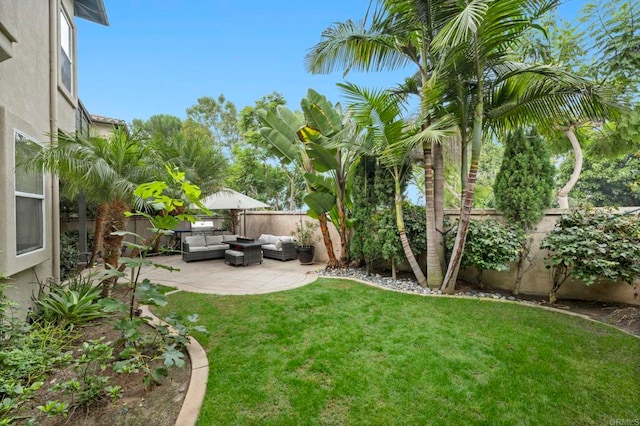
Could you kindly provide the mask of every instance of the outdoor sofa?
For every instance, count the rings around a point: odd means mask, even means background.
[[[298,258],[297,257],[297,252],[293,237],[289,236],[277,236],[269,234],[261,234],[257,241],[263,243],[262,247],[263,257],[284,261]]]
[[[190,236],[186,236],[182,245],[182,260],[185,262],[213,259],[225,259],[225,251],[230,248],[228,242],[235,241],[238,236],[236,235],[217,235],[213,236],[205,235],[194,235]]]

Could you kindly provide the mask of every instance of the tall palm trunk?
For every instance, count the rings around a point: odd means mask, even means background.
[[[443,148],[441,143],[435,143],[432,150],[433,160],[434,186],[434,207],[436,234],[437,253],[441,267],[444,270],[446,266],[444,238],[444,187],[445,183],[444,172],[444,165]]]
[[[333,243],[330,236],[328,226],[326,215],[323,214],[319,216],[318,220],[319,222],[321,232],[323,237],[323,241],[327,252],[328,258],[327,267],[332,268],[338,267],[339,264],[335,256],[335,253],[333,247]]]
[[[346,221],[346,208],[345,197],[346,195],[343,189],[345,186],[344,177],[341,171],[338,171],[337,177],[336,200],[336,204],[339,226],[339,230],[338,228],[340,238],[341,250],[339,261],[339,265],[342,267],[346,266],[348,251],[348,231]]]
[[[443,279],[442,270],[438,256],[435,215],[434,179],[433,175],[432,152],[432,146],[431,142],[425,142],[423,146],[425,173],[426,226],[427,238],[427,283],[430,288],[437,288],[441,286]]]
[[[565,209],[569,208],[568,196],[570,191],[571,191],[577,182],[580,176],[583,164],[583,156],[580,144],[575,134],[573,125],[563,130],[563,132],[571,142],[574,156],[574,168],[568,182],[558,191],[557,200],[560,208]]]
[[[94,231],[94,237],[91,256],[88,265],[89,267],[93,266],[97,258],[97,256],[103,237],[104,227],[104,223],[107,210],[108,206],[107,204],[100,204],[96,211],[96,215]]]
[[[482,144],[483,131],[482,127],[483,123],[483,110],[482,85],[481,82],[478,86],[479,96],[479,100],[474,111],[474,115],[472,135],[472,145],[470,166],[466,189],[464,191],[460,213],[460,219],[457,233],[451,257],[448,268],[442,287],[442,291],[447,294],[451,294],[454,292],[466,240],[474,197],[475,184],[477,175]]]
[[[123,201],[117,200],[112,202],[108,205],[106,213],[103,240],[103,257],[105,264],[105,269],[118,269],[118,265],[124,236],[118,235],[113,235],[113,232],[125,230],[128,221],[125,214],[128,209],[128,205]],[[110,278],[102,281],[102,297],[109,297],[116,278]]]
[[[413,272],[420,286],[425,288],[427,285],[427,280],[422,271],[417,261],[411,248],[406,234],[405,225],[403,217],[403,211],[402,202],[403,200],[400,179],[396,172],[394,176],[395,184],[395,205],[397,226],[404,253]]]

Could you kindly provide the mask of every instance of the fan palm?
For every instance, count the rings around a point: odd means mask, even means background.
[[[149,160],[151,156],[149,151],[137,136],[129,134],[125,129],[115,129],[108,139],[100,137],[88,137],[61,132],[55,141],[44,149],[36,156],[29,160],[28,167],[39,168],[58,175],[65,183],[67,192],[72,196],[84,192],[89,200],[95,202],[100,206],[96,224],[103,232],[96,232],[96,241],[102,234],[103,257],[106,269],[117,269],[124,236],[112,234],[126,228],[127,218],[125,214],[130,208],[134,199],[133,194],[137,185],[146,181],[152,180],[157,163]],[[112,280],[104,280],[102,296],[109,296]]]

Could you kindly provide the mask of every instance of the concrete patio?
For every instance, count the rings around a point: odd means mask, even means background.
[[[199,293],[229,295],[261,294],[291,289],[303,286],[316,280],[318,270],[325,268],[323,263],[315,263],[311,265],[302,265],[295,260],[285,262],[265,258],[262,264],[254,264],[247,266],[232,266],[224,263],[224,259],[208,260],[187,263],[183,262],[180,255],[173,256],[162,256],[149,258],[155,263],[173,267],[181,270],[171,272],[162,268],[145,267],[141,274],[141,279],[147,278],[155,283],[175,287],[180,290]]]

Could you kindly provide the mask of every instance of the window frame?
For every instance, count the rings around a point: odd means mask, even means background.
[[[45,148],[40,142],[21,131],[14,129],[14,135],[13,142],[14,153],[13,157],[14,161],[14,183],[13,187],[14,199],[14,206],[13,210],[14,216],[14,225],[16,230],[14,242],[14,246],[16,251],[16,257],[27,256],[46,249],[46,243],[45,239],[46,233],[45,211],[46,205],[46,182],[44,170],[36,174],[40,176],[41,184],[41,193],[20,191],[16,188],[18,184],[17,173],[18,168],[17,163],[18,143],[30,142],[36,145],[41,149]],[[18,245],[18,214],[17,210],[18,204],[18,198],[33,200],[39,200],[40,204],[40,220],[39,233],[40,245],[21,250]],[[28,174],[33,175],[34,171]]]
[[[75,94],[74,73],[75,39],[75,35],[73,22],[69,15],[63,7],[61,7],[59,13],[59,30],[58,34],[59,38],[60,57],[59,62],[59,85],[70,94]],[[69,70],[69,86],[67,86],[64,76],[63,67],[65,64],[65,59],[68,60]],[[64,40],[63,33],[65,29],[68,29],[67,40]]]

